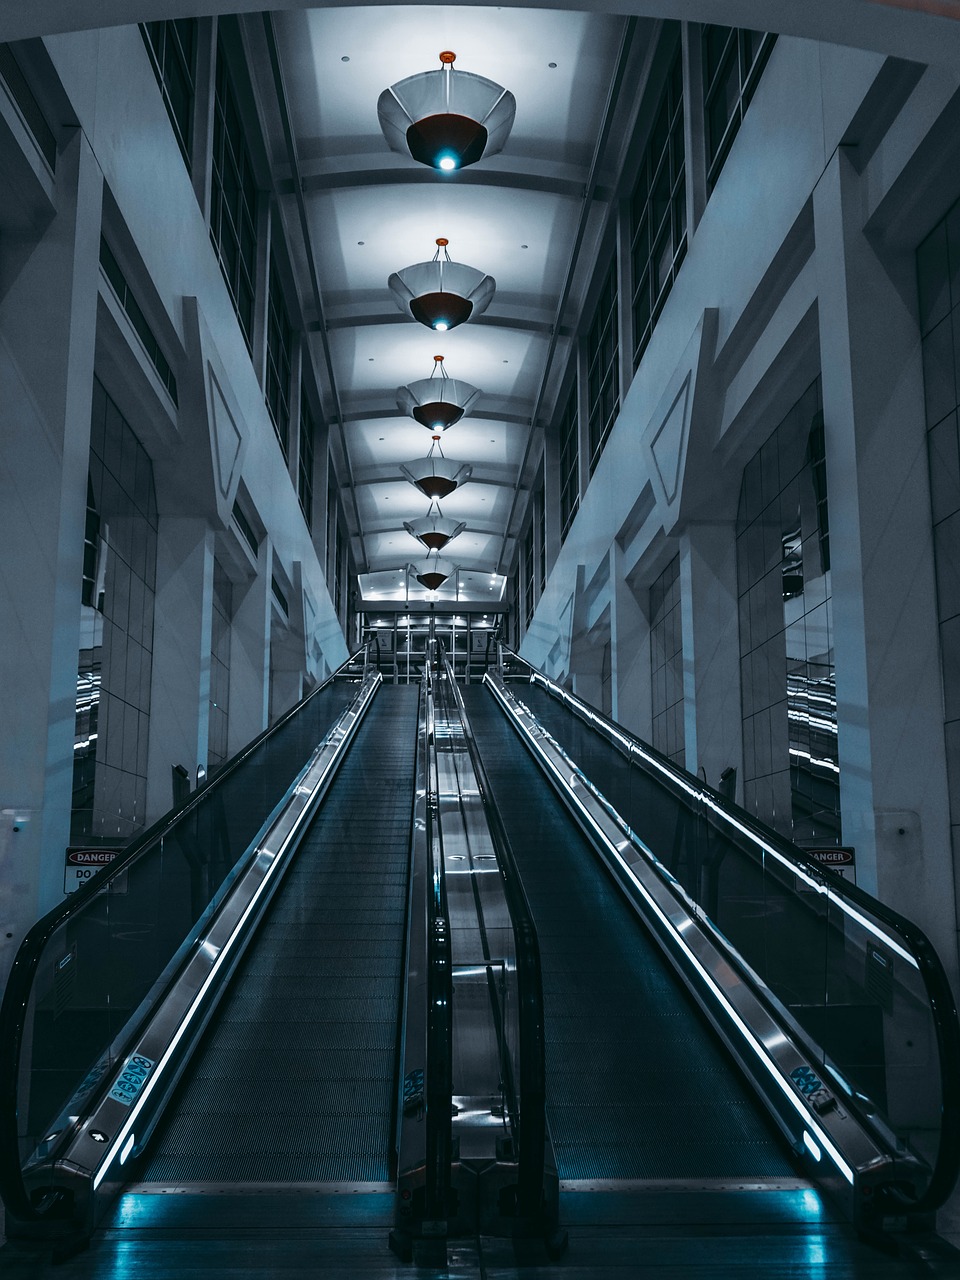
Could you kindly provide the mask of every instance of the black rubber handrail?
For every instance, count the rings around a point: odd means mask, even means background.
[[[104,892],[105,887],[136,862],[219,789],[232,774],[306,707],[320,692],[348,672],[366,652],[365,646],[354,654],[315,689],[237,753],[208,781],[129,843],[110,865],[34,924],[21,943],[11,969],[0,1008],[0,1196],[10,1216],[24,1222],[39,1222],[47,1216],[32,1204],[24,1182],[19,1153],[18,1114],[19,1079],[27,1010],[37,970],[49,940],[64,924],[84,910],[87,903]]]
[[[922,1195],[908,1203],[912,1212],[931,1212],[944,1204],[960,1177],[960,1026],[955,999],[943,965],[931,942],[919,927],[853,883],[823,865],[809,861],[800,848],[725,797],[699,777],[692,775],[622,726],[555,683],[505,645],[501,645],[501,654],[523,665],[549,694],[569,707],[570,711],[609,740],[633,765],[652,777],[652,772],[636,751],[655,757],[659,768],[683,786],[677,798],[692,806],[692,801],[682,793],[692,786],[722,814],[728,815],[758,843],[765,842],[807,874],[823,880],[840,898],[868,912],[894,934],[914,956],[927,997],[936,1035],[941,1088],[941,1137],[930,1179]],[[622,738],[632,746],[628,754],[623,752]]]
[[[425,806],[428,886],[427,925],[427,1044],[425,1094],[426,1154],[425,1198],[425,1218],[432,1221],[447,1221],[451,1208],[453,1061],[453,980],[452,947],[439,816],[439,792],[435,743],[431,738],[434,721],[428,706],[424,729],[426,741],[421,744],[426,767],[427,793]],[[424,674],[424,693],[430,703],[434,676],[428,647],[428,659]]]
[[[540,1214],[543,1206],[545,1145],[547,1132],[546,1109],[545,1020],[540,946],[532,912],[522,884],[516,860],[498,807],[449,662],[445,658],[447,678],[457,704],[472,765],[495,853],[515,941],[518,997],[520,1069],[519,1073],[520,1119],[518,1138],[518,1181],[517,1208],[519,1216],[532,1218]]]

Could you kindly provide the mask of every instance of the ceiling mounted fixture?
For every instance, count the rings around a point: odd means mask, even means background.
[[[412,572],[417,581],[430,592],[436,592],[449,577],[449,573],[442,570],[438,552],[428,552],[425,565],[423,570],[418,570],[415,565],[408,565],[408,573]],[[430,555],[435,555],[433,570],[430,566]]]
[[[434,355],[434,371],[430,376],[398,389],[397,402],[402,411],[433,432],[443,431],[458,422],[472,407],[481,394],[479,390],[469,384],[449,377],[444,368],[442,355]]]
[[[392,274],[387,281],[399,309],[435,332],[445,332],[484,312],[492,299],[496,286],[495,280],[477,269],[451,260],[447,248],[449,241],[441,236],[436,240],[437,250],[431,261],[414,264]]]
[[[439,54],[441,69],[416,74],[400,81],[381,92],[378,102],[378,114],[382,131],[390,148],[442,173],[452,173],[502,150],[515,118],[516,102],[513,94],[491,80],[472,73],[454,70],[455,52],[444,51]]]
[[[433,500],[425,517],[404,523],[404,529],[427,548],[428,552],[441,550],[453,539],[457,537],[466,528],[466,522],[456,522],[451,519],[443,517],[437,502]]]
[[[427,457],[401,465],[402,474],[422,493],[432,501],[449,496],[458,486],[468,480],[472,472],[472,466],[446,459],[438,446],[440,436],[434,436],[434,442]]]

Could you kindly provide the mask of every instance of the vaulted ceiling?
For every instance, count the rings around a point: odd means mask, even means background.
[[[321,363],[326,368],[328,409],[335,408],[335,447],[342,449],[341,487],[364,592],[369,599],[396,589],[408,562],[423,568],[426,553],[403,524],[426,514],[430,502],[402,475],[400,465],[428,455],[432,434],[397,408],[397,388],[430,375],[439,354],[449,375],[481,389],[477,407],[443,434],[439,447],[447,458],[472,465],[472,476],[441,504],[442,513],[467,527],[443,552],[446,569],[460,569],[461,598],[489,599],[494,578],[508,569],[539,451],[535,437],[551,411],[570,358],[572,325],[583,302],[611,194],[610,177],[623,140],[610,126],[631,104],[615,88],[628,65],[638,71],[654,25],[607,15],[542,10],[392,7],[288,11],[245,24],[263,103],[280,82],[289,128],[278,114],[271,145],[291,255]],[[454,75],[475,72],[511,90],[517,102],[515,123],[502,152],[459,172],[444,175],[388,148],[377,117],[380,91],[405,77],[439,68],[440,51],[456,52]],[[496,293],[486,312],[446,334],[436,334],[401,312],[386,284],[391,273],[434,256],[438,236],[448,238],[450,256],[496,278]]]
[[[753,0],[609,0],[616,13],[505,7],[341,6],[314,9],[284,0],[269,14],[256,14],[254,0],[107,0],[79,7],[67,0],[34,0],[33,5],[0,5],[0,39],[114,22],[243,10],[242,28],[266,137],[271,180],[324,400],[354,555],[367,599],[395,591],[408,563],[424,564],[425,552],[403,525],[427,512],[428,502],[404,477],[399,466],[429,453],[431,434],[397,408],[397,388],[428,376],[439,353],[450,376],[473,384],[483,392],[473,412],[445,433],[440,445],[447,457],[473,466],[471,478],[442,503],[443,514],[466,527],[443,554],[448,566],[460,566],[462,597],[489,600],[511,566],[541,451],[540,435],[549,424],[570,365],[576,328],[591,304],[591,288],[612,201],[630,192],[616,183],[636,125],[637,102],[660,14],[820,35],[897,53],[960,63],[960,0]],[[410,75],[438,68],[440,50],[454,50],[457,70],[491,78],[515,94],[516,120],[502,152],[454,174],[441,174],[389,149],[377,118],[380,91]],[[386,284],[391,272],[430,258],[438,236],[448,238],[452,257],[496,278],[496,294],[486,312],[441,338],[400,312]]]

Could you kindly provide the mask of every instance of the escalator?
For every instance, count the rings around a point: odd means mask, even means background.
[[[86,1242],[98,1222],[120,1236],[189,1240],[195,1232],[261,1232],[261,1260],[290,1227],[315,1233],[290,1265],[304,1266],[324,1229],[328,1262],[346,1245],[337,1230],[353,1226],[367,1266],[379,1268],[387,1237],[398,1256],[440,1266],[456,1239],[485,1239],[489,1266],[496,1237],[534,1262],[560,1257],[567,1234],[616,1254],[617,1233],[695,1221],[704,1232],[820,1231],[837,1216],[883,1236],[896,1218],[926,1230],[957,1176],[960,1033],[945,976],[923,935],[864,894],[805,863],[798,851],[519,661],[463,689],[439,655],[425,665],[423,687],[385,686],[369,661],[349,665],[232,762],[205,789],[142,837],[110,870],[27,935],[0,1016],[0,1189],[15,1227]]]
[[[596,855],[484,687],[472,686],[462,694],[518,863],[537,926],[543,964],[547,1054],[547,1111],[560,1177],[567,1183],[672,1181],[691,1185],[783,1182],[800,1186],[796,1165],[754,1097],[701,1017],[616,885],[597,871]]]
[[[244,1223],[276,1217],[277,1201],[299,1188],[379,1191],[384,1222],[390,1222],[395,1171],[396,1109],[414,791],[418,694],[416,688],[387,688],[361,653],[223,768],[211,782],[133,843],[115,865],[34,926],[20,949],[0,1014],[0,1177],[8,1237],[60,1240],[68,1253],[105,1221],[115,1227],[211,1222],[219,1210]]]
[[[414,687],[381,687],[320,810],[303,837],[298,853],[251,943],[186,1078],[168,1108],[129,1194],[159,1193],[169,1184],[385,1183],[393,1176],[398,1024],[407,905],[417,694]],[[131,1205],[121,1202],[120,1217],[132,1214]]]

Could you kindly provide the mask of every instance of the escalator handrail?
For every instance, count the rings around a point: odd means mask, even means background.
[[[930,1180],[921,1196],[909,1206],[912,1211],[925,1212],[939,1208],[948,1198],[960,1174],[960,1027],[954,995],[940,957],[921,928],[861,888],[830,869],[805,858],[800,848],[725,797],[700,778],[689,774],[643,740],[557,684],[504,644],[501,655],[519,662],[531,672],[531,682],[536,683],[614,745],[630,763],[648,773],[652,762],[685,792],[695,791],[701,803],[706,800],[714,811],[730,820],[762,850],[765,844],[805,874],[825,883],[838,899],[868,912],[896,936],[914,957],[927,998],[936,1037],[941,1087],[941,1136]]]
[[[265,743],[300,713],[308,703],[342,675],[367,651],[365,645],[286,713],[238,752],[211,778],[132,841],[115,860],[64,901],[49,911],[30,928],[17,950],[0,1006],[0,1198],[11,1215],[25,1222],[42,1220],[43,1216],[32,1205],[22,1176],[17,1125],[19,1078],[26,1017],[35,978],[46,947],[56,932],[134,863],[210,796]]]
[[[439,823],[436,748],[432,707],[432,665],[428,657],[424,672],[424,695],[427,701],[423,744],[427,795],[425,807],[428,893],[427,916],[427,1036],[425,1096],[426,1151],[425,1192],[426,1217],[435,1221],[445,1220],[451,1208],[453,1062],[453,959],[441,831]]]
[[[448,659],[444,657],[448,682],[456,701],[472,766],[495,854],[515,940],[518,995],[520,1061],[519,1085],[521,1118],[518,1147],[518,1214],[533,1218],[540,1213],[543,1192],[546,1111],[545,1017],[540,947],[534,919],[520,876],[515,856],[498,807]]]

